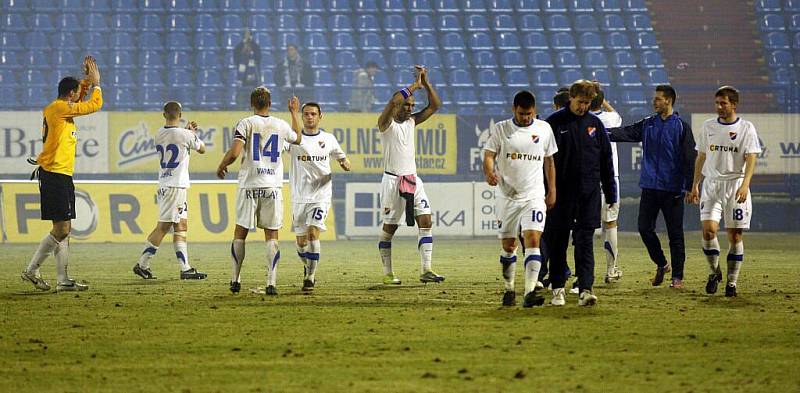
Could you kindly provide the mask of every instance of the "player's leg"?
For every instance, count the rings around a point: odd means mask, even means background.
[[[684,288],[683,279],[685,257],[685,246],[683,220],[684,214],[684,196],[682,193],[678,194],[670,194],[663,201],[662,210],[664,217],[669,243],[672,274],[670,287],[678,289]]]
[[[706,293],[712,294],[717,292],[719,282],[723,279],[719,264],[720,250],[720,246],[718,238],[719,223],[722,217],[724,197],[724,189],[721,195],[718,186],[719,182],[707,180],[703,181],[700,200],[700,216],[702,228],[702,248],[708,264],[709,269],[708,278],[706,285]]]
[[[307,279],[308,273],[308,260],[307,256],[308,246],[308,229],[302,232],[295,232],[296,243],[295,244],[298,257],[303,265],[304,279]]]
[[[316,280],[315,274],[321,258],[320,228],[314,225],[310,225],[308,233],[308,249],[307,253],[308,263],[307,275],[304,279],[303,286],[303,291],[309,291],[313,290]]]
[[[743,235],[743,228],[727,228],[729,247],[727,258],[727,281],[725,295],[727,297],[737,297],[737,284],[740,268],[743,261],[744,252]]]
[[[541,306],[544,302],[544,298],[537,289],[538,278],[542,263],[542,258],[540,246],[541,235],[544,229],[546,218],[546,207],[543,200],[526,201],[522,205],[521,214],[518,219],[519,225],[521,228],[525,246],[524,259],[524,269],[525,286],[523,307]]]
[[[517,250],[515,237],[503,238],[501,233],[501,249],[499,261],[500,261],[504,283],[504,293],[502,301],[502,305],[507,306],[512,306],[516,304],[515,299],[515,275],[517,258],[516,251]]]
[[[604,243],[603,243],[606,259],[606,265],[605,282],[610,283],[620,279],[622,275],[622,271],[618,268],[618,249],[617,222],[619,211],[619,202],[615,203],[609,206],[606,202],[604,194],[601,192],[601,216],[602,230]]]
[[[553,294],[551,304],[558,306],[564,306],[566,293],[564,287],[567,279],[566,274],[566,256],[569,240],[569,229],[563,228],[558,228],[553,225],[546,225],[543,234],[543,241],[547,244],[550,272],[551,285]]]
[[[282,225],[283,212],[282,197],[282,191],[278,188],[270,188],[268,193],[259,199],[256,216],[257,218],[257,226],[264,229],[266,248],[267,286],[266,291],[267,295],[277,295],[277,270],[280,259],[280,255],[278,239],[278,232]]]
[[[744,229],[749,229],[752,212],[752,199],[749,193],[745,202],[739,204],[736,200],[736,190],[740,187],[743,180],[739,179],[738,181],[731,181],[727,182],[728,204],[731,208],[725,209],[725,223],[727,230],[729,246],[727,258],[727,280],[725,297],[733,297],[737,296],[737,284],[740,268],[743,261],[744,254],[743,233]]]
[[[205,279],[207,274],[199,271],[189,263],[189,258],[187,242],[188,226],[188,222],[186,218],[182,218],[178,223],[174,224],[173,241],[174,248],[177,259],[181,266],[180,278],[184,280],[191,279]]]
[[[393,273],[392,258],[392,239],[398,227],[398,223],[403,212],[405,205],[403,199],[399,196],[396,177],[384,174],[381,186],[381,206],[383,209],[383,224],[379,239],[378,248],[380,255],[384,273],[383,284],[401,285],[401,280]]]
[[[416,221],[418,228],[418,249],[420,256],[420,281],[424,283],[431,282],[441,282],[445,280],[445,277],[437,274],[433,271],[431,266],[432,262],[433,241],[432,232],[432,220],[430,202],[424,190],[422,179],[416,176],[416,188],[414,198],[414,212]]]
[[[660,209],[659,192],[655,190],[646,189],[642,189],[639,207],[638,222],[638,229],[641,238],[646,247],[651,260],[656,264],[657,268],[655,277],[652,281],[652,286],[657,286],[661,284],[665,273],[670,271],[670,267],[662,250],[661,245],[655,230],[656,221]]]
[[[173,222],[164,222],[158,221],[153,231],[148,236],[142,252],[137,263],[133,266],[133,272],[144,279],[153,279],[157,278],[153,274],[150,268],[150,261],[157,251],[162,241],[165,236],[173,226]]]
[[[245,242],[250,229],[256,227],[256,222],[255,217],[257,204],[256,199],[252,198],[252,193],[245,189],[240,188],[237,190],[236,205],[236,222],[233,239],[231,245],[232,269],[232,274],[230,284],[230,289],[232,293],[239,293],[241,286],[241,270],[245,256]]]
[[[266,291],[267,295],[277,295],[277,267],[280,260],[280,253],[278,243],[278,229],[269,229],[265,228],[264,230],[266,245],[267,282],[267,287]]]
[[[575,228],[572,233],[574,248],[574,256],[576,273],[578,277],[578,295],[579,293],[578,305],[583,306],[592,306],[597,302],[597,297],[593,294],[594,272],[595,265],[594,260],[593,240],[594,228]]]
[[[292,230],[296,237],[296,250],[299,258],[303,265],[304,273],[304,279],[307,278],[308,261],[306,256],[308,244],[308,238],[307,234],[308,230],[307,222],[307,213],[309,204],[301,203],[292,203]]]

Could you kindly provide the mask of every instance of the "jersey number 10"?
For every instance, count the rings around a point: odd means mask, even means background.
[[[262,156],[270,158],[270,162],[276,162],[280,157],[280,152],[278,140],[278,135],[274,134],[270,135],[262,149],[261,144],[261,134],[257,133],[253,133],[253,161],[260,161]]]

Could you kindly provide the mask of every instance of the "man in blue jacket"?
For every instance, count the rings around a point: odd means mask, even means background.
[[[672,281],[670,286],[674,288],[683,288],[683,274],[685,258],[685,251],[683,227],[684,205],[684,193],[691,190],[696,152],[691,126],[672,110],[676,100],[676,91],[669,85],[658,85],[655,90],[653,106],[656,113],[633,124],[620,128],[609,129],[610,140],[614,142],[642,142],[643,153],[639,186],[642,190],[638,218],[638,230],[652,260],[658,267],[651,285],[658,286],[663,282],[665,273],[672,271]],[[659,211],[664,215],[669,241],[671,265],[667,261],[655,230],[656,222]]]

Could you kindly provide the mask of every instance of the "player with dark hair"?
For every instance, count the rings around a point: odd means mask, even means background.
[[[81,82],[73,77],[65,77],[58,84],[58,98],[47,105],[43,111],[43,149],[35,161],[39,166],[35,172],[38,176],[41,202],[41,219],[52,221],[52,230],[41,241],[27,267],[21,274],[22,279],[31,283],[39,290],[50,291],[50,285],[39,275],[39,266],[51,253],[55,256],[57,277],[56,291],[82,291],[88,289],[88,285],[76,281],[68,276],[69,248],[69,237],[72,219],[76,218],[75,209],[75,193],[73,178],[77,140],[77,129],[72,119],[99,111],[102,107],[103,101],[100,85],[100,73],[93,57],[87,56],[84,61],[84,68],[88,85],[94,86],[88,101],[78,101],[81,94]]]
[[[558,110],[565,107],[569,106],[569,90],[566,88],[560,88],[553,97],[553,109]]]
[[[498,236],[502,247],[500,258],[505,289],[502,301],[503,306],[515,305],[514,281],[517,256],[516,235],[520,227],[524,242],[525,289],[523,307],[541,306],[545,300],[536,287],[542,260],[540,249],[540,240],[548,210],[556,203],[555,172],[553,156],[558,150],[549,123],[536,119],[535,95],[528,91],[522,91],[515,95],[512,108],[513,117],[494,124],[484,150],[483,170],[487,183],[498,188],[495,211],[499,224]]]

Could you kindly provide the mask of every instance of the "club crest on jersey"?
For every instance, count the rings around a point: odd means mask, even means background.
[[[533,143],[538,143],[539,141],[539,136],[537,135],[532,135],[532,139]]]
[[[318,143],[320,147],[320,148],[324,149],[325,148],[325,144],[324,141],[318,141]]]
[[[596,128],[594,127],[588,127],[587,130],[587,132],[590,137],[594,137],[595,135]]]
[[[736,140],[737,134],[735,131],[729,131],[729,136],[732,141]]]

